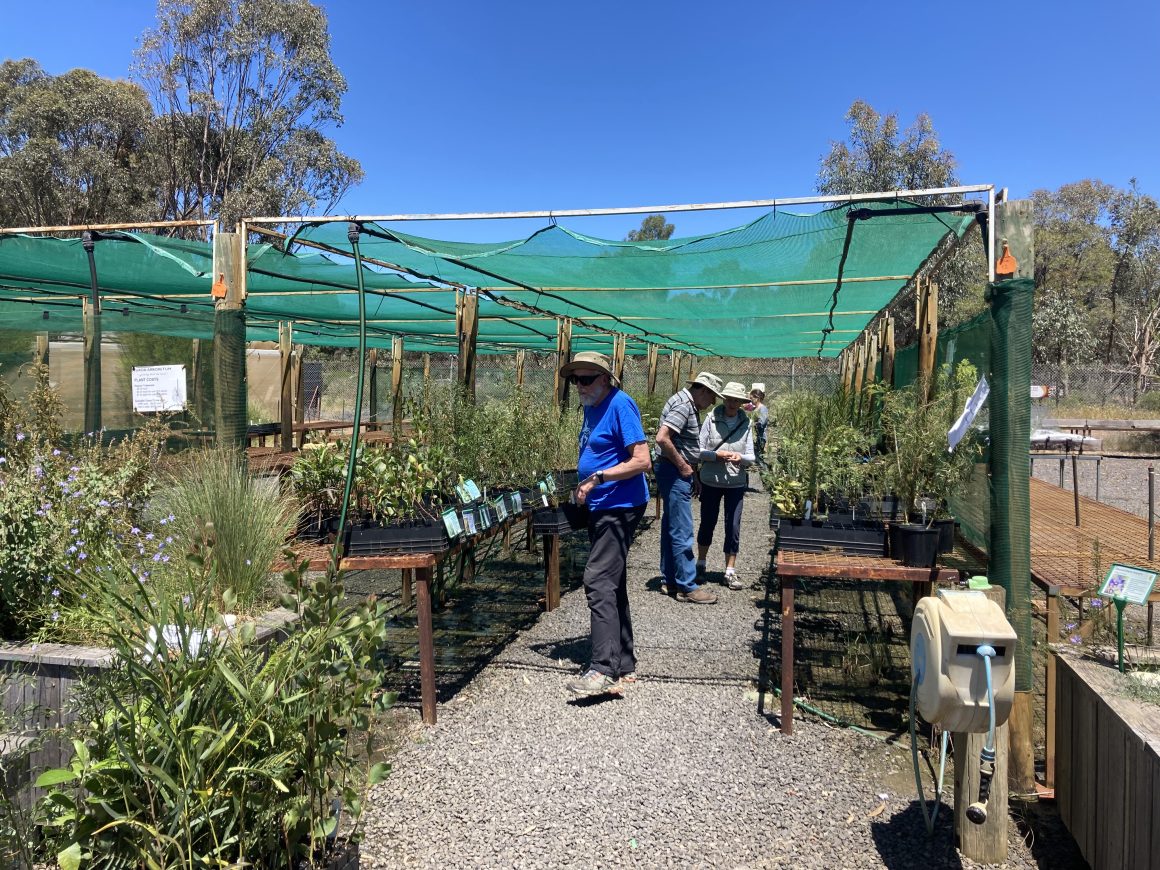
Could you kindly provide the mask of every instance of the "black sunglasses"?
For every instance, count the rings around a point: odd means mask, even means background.
[[[571,374],[568,379],[570,384],[574,385],[589,386],[601,377],[601,374],[589,375],[581,375]]]

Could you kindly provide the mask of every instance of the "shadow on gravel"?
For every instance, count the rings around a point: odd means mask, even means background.
[[[609,693],[604,694],[573,698],[567,701],[568,706],[579,708],[587,708],[596,706],[610,702],[618,702],[623,700],[623,696],[619,694]]]
[[[578,667],[582,666],[588,662],[591,649],[591,640],[587,635],[552,641],[530,644],[527,649],[537,654],[554,661],[569,662]]]
[[[871,824],[871,833],[879,855],[885,867],[895,870],[912,870],[919,867],[943,870],[960,870],[964,865],[955,847],[952,808],[945,803],[941,805],[933,836],[928,837],[920,804],[915,799],[903,810]]]

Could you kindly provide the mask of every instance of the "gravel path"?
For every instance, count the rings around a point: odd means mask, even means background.
[[[452,700],[440,706],[438,726],[418,730],[395,756],[392,774],[367,801],[363,867],[752,867],[860,868],[971,867],[955,855],[946,803],[934,839],[927,839],[913,789],[908,751],[809,719],[797,721],[792,739],[778,733],[776,719],[757,713],[756,693],[768,544],[765,495],[751,492],[747,498],[739,568],[753,587],[736,593],[720,587],[721,603],[710,607],[676,603],[657,591],[659,522],[643,532],[630,553],[629,582],[641,683],[626,698],[571,699],[563,686],[587,660],[589,616],[582,590],[565,595],[560,607],[521,633]],[[1009,867],[1039,866],[1012,824]],[[710,580],[720,580],[723,559],[718,549],[710,555]]]

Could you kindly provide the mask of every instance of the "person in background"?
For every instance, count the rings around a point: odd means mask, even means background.
[[[724,581],[729,589],[740,590],[743,585],[736,573],[736,562],[739,549],[743,499],[748,483],[747,467],[755,462],[753,436],[750,419],[741,407],[747,398],[744,384],[730,381],[722,390],[723,405],[716,407],[706,418],[701,427],[699,442],[700,449],[701,513],[697,536],[698,554],[696,566],[699,576],[705,572],[707,555],[719,517],[722,501],[725,506],[724,543],[725,568]]]
[[[750,402],[745,406],[753,425],[753,437],[757,464],[764,466],[764,458],[769,411],[765,403],[765,384],[761,382],[756,382],[751,385],[749,396]]]
[[[664,591],[678,601],[699,604],[717,603],[717,593],[698,585],[695,562],[692,511],[692,498],[701,488],[696,472],[700,454],[701,412],[714,404],[721,392],[721,380],[709,372],[700,372],[686,387],[669,398],[662,409],[656,440],[657,453],[654,466],[659,496],[663,505],[660,564]]]
[[[579,438],[578,474],[580,478],[574,501],[589,508],[588,532],[591,547],[582,578],[590,613],[591,647],[590,662],[584,673],[566,686],[569,692],[580,697],[619,691],[635,683],[636,664],[627,590],[627,553],[650,498],[645,473],[651,466],[647,440],[637,405],[628,394],[620,390],[607,357],[597,352],[580,352],[559,371],[576,389],[585,415]]]

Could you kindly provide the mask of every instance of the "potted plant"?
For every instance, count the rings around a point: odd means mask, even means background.
[[[345,482],[346,468],[346,447],[340,443],[326,442],[316,445],[309,445],[299,453],[291,469],[293,487],[303,506],[298,531],[299,537],[311,540],[321,539],[337,531],[336,524]]]
[[[974,386],[977,374],[973,365],[964,360],[953,367],[943,365],[937,375],[931,400],[922,400],[922,385],[915,383],[899,389],[880,388],[882,434],[888,453],[886,457],[887,477],[909,515],[910,522],[892,524],[892,553],[896,544],[909,560],[932,566],[939,547],[940,531],[935,525],[937,519],[950,520],[949,530],[953,541],[953,522],[947,509],[948,499],[970,476],[982,451],[981,443],[975,437],[965,437],[953,452],[947,449],[947,432],[954,420],[960,397],[965,397]]]
[[[372,448],[361,450],[358,458],[354,487],[355,521],[346,531],[346,554],[351,555],[369,555],[387,552],[441,552],[449,548],[449,538],[441,517],[440,451],[411,438],[405,445],[390,449]]]

